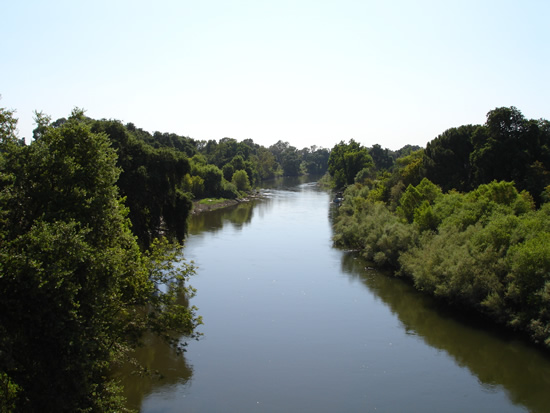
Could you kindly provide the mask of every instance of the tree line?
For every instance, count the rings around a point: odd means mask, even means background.
[[[514,106],[491,110],[484,125],[468,125],[449,129],[427,144],[426,148],[417,150],[397,159],[390,168],[378,166],[365,148],[351,142],[331,151],[329,169],[334,185],[345,183],[344,201],[334,222],[334,241],[338,245],[359,250],[361,254],[376,265],[393,268],[397,275],[411,280],[418,289],[439,298],[463,311],[478,314],[526,334],[535,342],[550,348],[550,189],[550,123],[546,120],[528,120]]]
[[[279,141],[267,148],[249,139],[240,142],[232,138],[225,138],[218,140],[199,141],[172,133],[147,132],[131,123],[124,124],[116,120],[95,120],[83,116],[82,121],[89,125],[92,132],[106,134],[117,154],[117,165],[121,170],[117,185],[125,200],[133,230],[142,246],[146,247],[161,234],[171,240],[181,242],[186,234],[187,217],[192,207],[192,200],[208,197],[234,199],[242,196],[265,180],[281,176],[298,176],[304,174],[321,175],[326,173],[330,150],[313,146],[299,150],[287,142]],[[56,129],[67,121],[63,118],[50,124],[48,118],[46,123]],[[35,139],[40,132],[40,124],[34,132]]]
[[[205,197],[237,198],[266,179],[284,175],[323,174],[327,167],[329,150],[315,147],[299,150],[282,140],[267,148],[248,140],[240,142],[234,139],[199,141],[174,134],[144,131],[131,123],[86,117],[83,110],[75,109],[69,117],[53,121],[42,113],[36,113],[36,126],[30,144],[17,136],[17,120],[12,110],[0,107],[0,412],[54,411],[58,412],[125,411],[120,386],[109,375],[112,366],[127,360],[132,349],[141,345],[144,335],[157,334],[180,352],[186,340],[199,337],[197,328],[202,322],[196,308],[188,304],[195,292],[188,282],[196,269],[183,259],[181,244],[188,230],[188,219],[193,199]]]

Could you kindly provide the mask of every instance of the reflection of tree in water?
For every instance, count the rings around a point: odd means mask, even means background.
[[[182,351],[178,351],[169,345],[155,334],[150,334],[144,338],[142,345],[130,354],[131,361],[127,362],[121,366],[117,367],[113,374],[114,378],[120,379],[124,387],[123,393],[127,400],[126,407],[139,411],[144,397],[158,389],[175,385],[185,385],[191,378],[193,373],[192,367],[188,365]],[[190,305],[188,297],[182,294],[178,294],[176,303],[186,307]],[[183,344],[187,341],[185,336],[179,342]]]
[[[269,180],[262,182],[262,188],[267,189],[271,189],[286,190],[295,192],[300,191],[299,186],[308,183],[313,183],[320,178],[320,176],[308,175],[304,175],[297,177],[280,177]]]
[[[131,363],[127,363],[116,371],[115,377],[121,378],[124,386],[124,395],[127,399],[127,407],[138,410],[140,409],[144,397],[157,389],[174,385],[181,385],[186,383],[192,378],[192,369],[187,363],[183,354],[179,354],[162,340],[155,336],[150,336],[145,340],[144,345],[136,350],[132,355],[139,364],[139,367]],[[143,367],[146,372],[141,372]]]
[[[218,232],[225,224],[229,223],[233,224],[236,228],[241,228],[246,224],[250,223],[253,216],[253,210],[256,204],[262,201],[251,201],[247,202],[243,202],[233,206],[208,211],[193,215],[189,218],[188,233],[194,235],[204,232]]]
[[[401,322],[407,334],[416,335],[430,346],[444,351],[452,357],[459,366],[468,368],[489,391],[499,386],[505,389],[511,401],[515,404],[523,405],[533,412],[550,412],[550,358],[547,354],[488,324],[464,315],[454,313],[438,304],[435,300],[421,294],[405,281],[374,271],[365,271],[366,263],[358,254],[345,253],[342,259],[342,270],[350,276],[361,280],[365,286],[386,304]]]
[[[232,206],[211,210],[190,216],[188,224],[188,233],[192,235],[197,235],[204,231],[211,232],[217,232],[227,223],[233,224],[235,228],[240,229],[251,222],[255,208],[259,208],[261,213],[265,213],[265,208],[270,208],[274,199],[273,195],[269,190],[292,192],[300,192],[306,190],[320,190],[311,176],[303,176],[299,177],[287,177],[270,180],[262,183],[263,190],[263,198],[240,203]],[[280,198],[282,194],[277,192]]]

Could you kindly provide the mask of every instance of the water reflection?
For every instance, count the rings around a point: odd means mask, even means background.
[[[357,254],[351,252],[342,255],[342,270],[352,278],[358,279],[372,292],[387,305],[398,318],[407,334],[416,336],[430,346],[445,352],[454,359],[457,365],[467,368],[483,385],[486,391],[492,392],[503,387],[512,403],[526,406],[531,412],[547,412],[550,404],[550,376],[543,373],[550,371],[550,356],[522,341],[481,322],[472,325],[470,319],[467,325],[462,321],[459,315],[451,313],[437,304],[434,300],[417,292],[413,287],[406,282],[372,270],[365,270],[367,263]]]
[[[132,363],[127,363],[116,371],[115,378],[123,379],[124,387],[124,395],[127,400],[127,407],[132,409],[139,410],[142,404],[144,397],[153,391],[161,388],[167,390],[174,386],[185,384],[191,379],[193,372],[192,367],[188,365],[184,355],[176,353],[176,351],[159,338],[152,335],[145,340],[144,346],[137,349],[131,356],[138,361],[139,367]],[[146,373],[140,373],[142,367],[146,369]]]
[[[317,187],[316,181],[312,181],[313,177],[303,176],[299,177],[276,178],[262,183],[263,188],[260,192],[260,198],[248,201],[242,202],[233,206],[212,210],[205,213],[196,214],[190,216],[188,224],[188,233],[192,235],[197,235],[204,232],[216,232],[222,229],[225,225],[229,224],[236,229],[241,229],[252,222],[255,211],[262,215],[269,209],[273,207],[273,200],[284,200],[284,193],[301,192],[305,190],[316,190],[323,191]]]
[[[316,180],[321,177],[319,176],[303,175],[305,176],[293,177],[280,177],[276,178],[266,181],[262,182],[262,188],[267,189],[276,189],[295,192],[299,192],[303,190],[303,185],[313,186],[316,185]]]
[[[188,229],[189,234],[196,235],[205,232],[216,232],[222,229],[224,225],[229,224],[235,228],[240,229],[251,222],[255,205],[259,202],[263,202],[260,200],[251,200],[253,201],[244,202],[225,208],[221,208],[216,210],[208,211],[208,213],[202,213],[191,216],[189,220]]]

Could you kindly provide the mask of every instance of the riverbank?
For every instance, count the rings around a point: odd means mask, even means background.
[[[193,208],[191,212],[192,216],[203,212],[225,208],[241,203],[263,198],[260,191],[253,191],[246,196],[242,198],[233,199],[215,198],[207,198],[193,201]]]
[[[370,199],[373,190],[356,184],[348,187],[333,227],[335,245],[350,249],[360,249],[363,257],[381,267],[390,267],[400,276],[409,278],[417,289],[455,307],[478,314],[523,335],[527,334],[532,342],[550,351],[550,319],[548,315],[548,292],[550,260],[550,203],[544,204],[537,210],[529,194],[517,191],[513,183],[493,181],[467,193],[449,192],[444,195],[439,187],[425,179],[415,187],[409,186],[402,196],[396,211],[384,204]]]

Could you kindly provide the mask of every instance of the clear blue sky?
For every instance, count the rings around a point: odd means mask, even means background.
[[[377,143],[394,150],[411,143],[422,146],[451,126],[484,123],[487,111],[502,106],[515,106],[528,118],[550,118],[550,2],[546,0],[499,1],[469,0],[378,1],[360,0],[252,0],[58,1],[4,0],[2,5],[0,74],[0,106],[18,111],[20,137],[32,137],[34,109],[56,118],[68,116],[74,107],[84,108],[90,117],[122,120],[149,131],[172,132],[197,139],[250,138],[266,147],[282,139],[299,148],[315,145],[330,148],[341,140],[355,139],[367,147]]]

